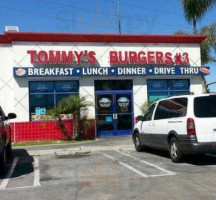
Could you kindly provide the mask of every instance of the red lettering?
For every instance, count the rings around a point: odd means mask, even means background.
[[[132,64],[137,64],[138,60],[137,62],[137,53],[133,51],[130,51],[129,54],[129,63]]]
[[[149,51],[148,53],[147,51],[148,59],[148,64],[155,64],[155,59],[154,52],[153,51]]]
[[[35,60],[35,57],[37,52],[34,50],[29,50],[28,49],[27,54],[30,54],[30,60],[31,64],[34,64]]]
[[[118,56],[116,51],[110,51],[110,63],[111,65],[119,63],[118,62]]]
[[[122,64],[127,64],[128,62],[128,52],[124,52],[124,56],[123,58],[123,54],[120,50],[119,55],[119,63]]]
[[[48,61],[48,55],[46,51],[39,51],[38,56],[38,62],[43,65],[45,65]]]
[[[187,52],[184,52],[183,55],[183,62],[181,62],[185,65],[189,65],[189,56]]]
[[[73,58],[72,51],[69,51],[67,55],[66,51],[62,51],[62,56],[61,63],[64,64],[72,64],[73,62]]]
[[[156,53],[156,63],[159,64],[164,64],[163,57],[163,53],[158,51]]]
[[[60,51],[49,51],[49,64],[61,64],[61,58]]]
[[[81,63],[81,59],[83,55],[83,51],[77,52],[78,51],[74,51],[75,55],[77,59],[77,64],[79,65]]]
[[[94,64],[96,63],[96,56],[95,58],[96,53],[94,51],[90,51],[89,53],[88,51],[88,58],[89,56],[88,63],[93,65]]]
[[[147,59],[146,61],[146,55],[145,57],[146,53],[142,51],[141,50],[138,54],[138,63],[141,64],[146,64]]]
[[[165,55],[165,65],[172,65],[173,64],[172,55],[170,52],[167,52]]]

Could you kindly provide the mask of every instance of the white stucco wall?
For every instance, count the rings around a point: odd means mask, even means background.
[[[50,51],[48,50],[73,51],[92,50],[96,52],[96,57],[98,61],[97,65],[101,67],[109,67],[109,51],[113,50],[120,51],[154,51],[171,52],[174,54],[177,52],[188,52],[189,54],[191,66],[200,66],[201,64],[199,44],[133,44],[99,43],[95,44],[91,43],[67,43],[21,42],[14,42],[10,45],[1,45],[0,48],[0,103],[6,112],[15,112],[18,116],[16,121],[29,121],[29,98],[28,83],[29,81],[44,80],[71,80],[74,78],[19,78],[13,79],[13,67],[34,67],[30,62],[30,57],[27,53],[27,50],[34,50],[41,51],[39,50]],[[190,79],[191,87],[190,85],[190,90],[196,94],[202,93],[201,78],[200,76],[163,76],[145,77],[132,76],[128,77],[83,77],[79,79],[80,87],[80,95],[87,96],[87,100],[95,102],[94,80],[97,79],[131,79],[133,80],[134,108],[134,117],[140,114],[140,107],[147,99],[147,87],[146,83],[148,78],[161,79],[165,78],[180,79]],[[95,118],[95,108],[91,106],[89,113],[89,118]],[[87,66],[84,63],[83,66]]]
[[[16,101],[14,98],[14,87],[13,68],[13,58],[12,49],[11,45],[7,44],[0,44],[0,104],[5,112],[5,114],[8,114],[10,112],[14,112],[14,106],[16,105]]]

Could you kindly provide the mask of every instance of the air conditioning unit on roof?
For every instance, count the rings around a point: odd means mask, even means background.
[[[5,26],[5,32],[19,32],[19,27],[17,26]]]

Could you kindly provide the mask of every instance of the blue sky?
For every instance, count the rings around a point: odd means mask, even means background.
[[[38,0],[1,0],[0,3],[0,32],[3,33],[6,25],[18,25],[21,31],[31,31],[54,32],[92,33],[117,33],[118,29],[117,20],[117,0]],[[182,8],[179,0],[121,0],[121,11],[122,33],[153,34],[171,34],[178,30],[192,31],[192,25],[186,22]],[[216,5],[210,10],[209,10],[201,22],[198,23],[198,28],[210,23],[216,20]],[[211,68],[211,75],[207,77],[207,82],[216,81],[216,69],[215,64],[208,64]],[[211,91],[216,91],[216,84],[210,87]]]

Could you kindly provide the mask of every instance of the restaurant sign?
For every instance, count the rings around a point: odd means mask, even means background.
[[[206,75],[210,74],[210,68],[208,67],[184,67],[186,66],[180,67],[151,67],[153,66],[147,67],[142,67],[136,66],[138,67],[57,67],[15,67],[13,70],[14,77],[66,77],[70,76],[74,77],[89,76],[145,76],[166,75]]]
[[[141,65],[147,64],[148,65],[168,65],[166,66],[175,65],[186,65],[186,66],[190,65],[190,58],[188,52],[174,52],[176,53],[171,52],[151,51],[111,51],[107,52],[110,65],[115,65],[119,64],[124,65],[128,64]],[[29,56],[31,64],[38,64],[42,66],[51,65],[79,65],[84,62],[90,65],[94,65],[98,62],[96,52],[94,51],[90,51],[86,50],[82,51],[56,51],[52,50],[46,51],[42,50],[38,51],[34,50],[28,50],[27,53]]]

